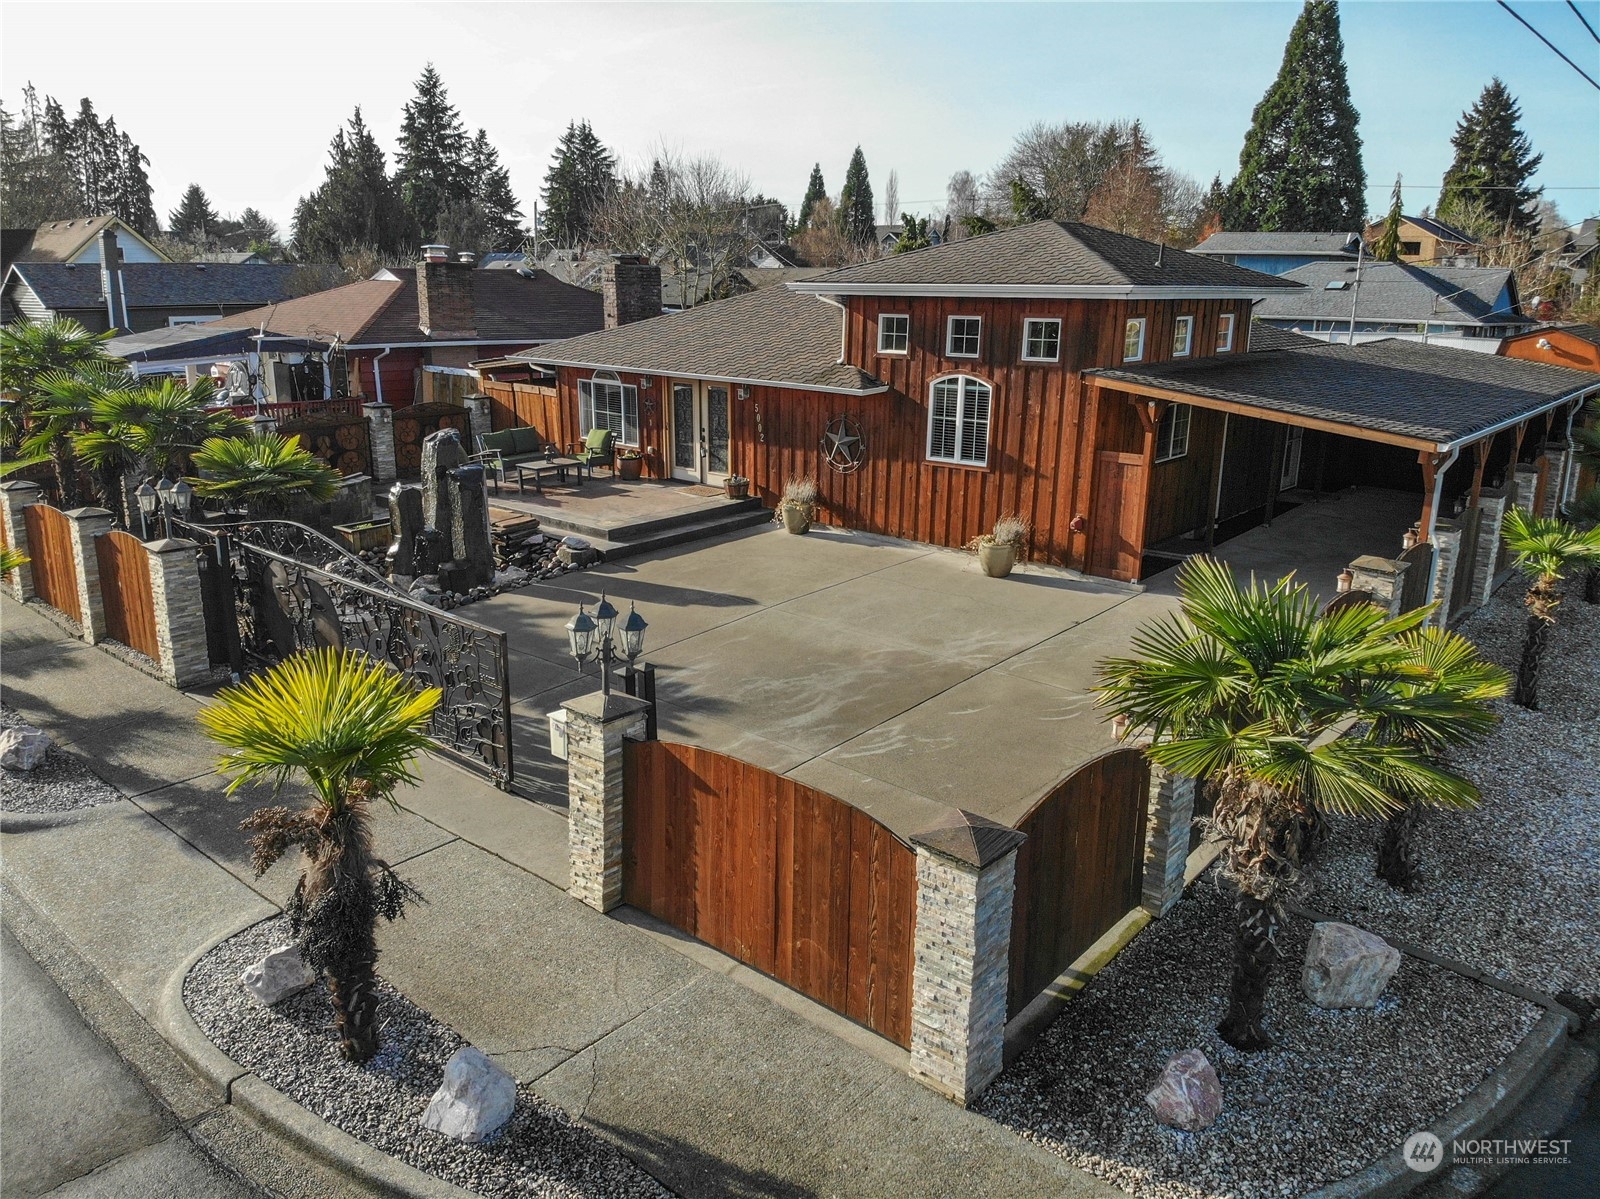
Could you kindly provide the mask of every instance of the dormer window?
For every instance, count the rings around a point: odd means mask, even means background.
[[[982,318],[977,316],[953,316],[948,319],[946,355],[950,357],[959,358],[978,358],[980,353]]]

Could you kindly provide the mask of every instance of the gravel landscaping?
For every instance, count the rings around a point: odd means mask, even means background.
[[[43,763],[30,772],[0,768],[0,812],[37,814],[67,812],[119,801],[123,796],[92,772],[82,758],[53,745]],[[0,707],[0,728],[32,727],[10,708]]]
[[[202,1030],[227,1055],[324,1121],[417,1168],[486,1197],[550,1196],[565,1199],[671,1195],[637,1166],[527,1087],[519,1088],[516,1112],[507,1126],[483,1145],[467,1145],[422,1128],[419,1121],[451,1055],[467,1042],[379,980],[382,1049],[372,1062],[359,1067],[340,1058],[326,986],[317,985],[268,1009],[253,1001],[239,983],[240,972],[272,948],[290,941],[286,920],[278,918],[255,926],[216,947],[197,964],[183,986],[185,1003]]]

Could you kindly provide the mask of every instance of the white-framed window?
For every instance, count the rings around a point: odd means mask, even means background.
[[[977,358],[980,354],[982,318],[977,316],[953,316],[948,319],[946,352],[948,357]]]
[[[1232,349],[1234,337],[1235,315],[1231,313],[1224,313],[1219,316],[1219,320],[1216,345],[1217,352],[1227,352]]]
[[[1146,318],[1129,318],[1125,324],[1124,362],[1141,361],[1144,356],[1146,325]]]
[[[986,466],[992,396],[992,387],[978,379],[960,375],[937,379],[931,386],[927,458],[933,461]]]
[[[1160,463],[1184,457],[1188,452],[1191,411],[1189,404],[1173,403],[1166,407],[1157,428],[1155,462]]]
[[[909,314],[880,314],[878,318],[878,336],[877,349],[879,354],[907,354],[909,347]]]
[[[614,441],[627,445],[639,445],[637,388],[631,385],[624,385],[613,375],[597,375],[579,382],[580,408],[580,424],[585,431],[597,428],[607,428],[612,432]]]
[[[217,313],[210,313],[206,314],[184,315],[173,315],[168,317],[168,327],[173,327],[184,325],[208,323],[217,319]]]
[[[1193,315],[1185,315],[1175,318],[1174,331],[1172,357],[1183,357],[1191,355],[1193,337],[1194,319]]]
[[[1038,318],[1026,318],[1024,324],[1023,361],[1058,361],[1060,356],[1061,324],[1060,319]]]

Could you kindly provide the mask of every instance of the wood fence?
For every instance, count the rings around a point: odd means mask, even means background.
[[[1142,750],[1121,747],[1087,763],[1047,793],[1016,827],[1028,837],[1018,851],[1010,949],[1009,1017],[1016,1016],[1092,944],[1140,902],[1150,768]]]
[[[1404,613],[1426,606],[1431,600],[1430,589],[1434,548],[1429,542],[1420,542],[1401,554],[1399,560],[1410,564],[1402,581],[1399,611]]]
[[[39,598],[81,625],[84,617],[79,602],[78,582],[71,541],[71,523],[61,510],[39,502],[23,508],[34,589]]]
[[[154,662],[161,661],[150,573],[150,557],[140,539],[120,530],[110,530],[94,538],[107,636],[137,651]]]
[[[746,762],[692,746],[642,741],[626,746],[623,848],[623,899],[905,1047],[910,1043],[916,869],[915,852],[869,816],[838,799]]]
[[[571,412],[560,400],[555,386],[499,382],[484,382],[482,392],[489,397],[492,426],[494,430],[522,427],[531,427],[539,430],[545,442],[564,446],[581,441],[586,431],[579,428],[578,414],[574,405]]]

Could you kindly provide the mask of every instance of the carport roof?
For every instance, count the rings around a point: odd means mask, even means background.
[[[1138,367],[1107,368],[1086,372],[1104,385],[1137,394],[1227,410],[1289,424],[1323,429],[1363,439],[1437,450],[1467,443],[1498,427],[1540,413],[1588,391],[1600,390],[1600,380],[1592,373],[1499,356],[1387,338],[1358,345],[1319,345]]]

